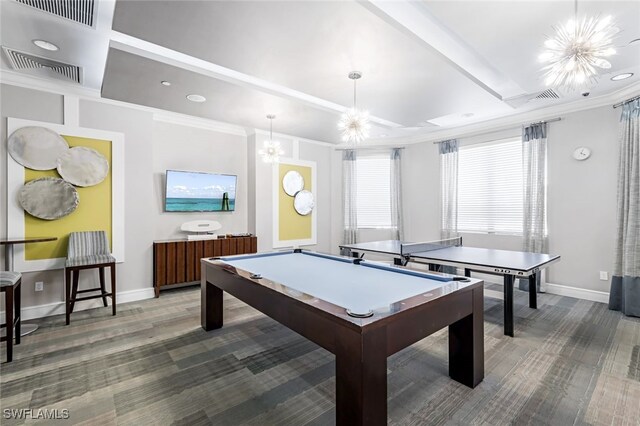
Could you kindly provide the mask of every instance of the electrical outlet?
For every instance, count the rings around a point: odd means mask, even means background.
[[[606,271],[601,271],[599,272],[600,280],[608,281],[608,272]]]
[[[35,291],[43,291],[43,287],[44,283],[40,281],[39,282],[35,282]]]

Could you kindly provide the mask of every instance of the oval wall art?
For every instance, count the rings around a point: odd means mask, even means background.
[[[31,126],[18,129],[12,133],[8,140],[8,151],[12,158],[21,165],[27,168],[37,170],[50,170],[56,168],[57,164],[56,161],[60,155],[69,150],[68,144],[62,137],[52,130],[43,127]]]
[[[314,196],[310,191],[305,190],[301,190],[295,195],[294,200],[294,207],[297,213],[303,216],[305,216],[311,213],[315,205]]]
[[[62,154],[57,160],[57,170],[61,177],[71,184],[82,187],[86,187],[96,185],[103,181],[108,174],[109,168],[109,164],[106,158],[96,150],[85,147],[73,147]]]
[[[79,196],[76,189],[70,183],[58,178],[46,177],[31,181],[24,185],[19,192],[19,203],[27,213],[35,217],[46,220],[54,220],[66,216],[75,211],[79,203]]]

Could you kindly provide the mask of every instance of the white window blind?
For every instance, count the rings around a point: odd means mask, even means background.
[[[375,154],[358,154],[356,162],[357,193],[356,197],[357,207],[357,220],[358,228],[391,228],[391,199],[390,190],[391,180],[390,176],[391,170],[390,155],[385,153],[377,153]]]
[[[477,232],[515,234],[523,234],[523,210],[522,143],[520,139],[493,142],[463,147],[459,148],[458,179],[458,230],[464,232]]]

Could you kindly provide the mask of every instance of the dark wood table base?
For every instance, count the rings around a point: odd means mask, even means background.
[[[338,425],[383,425],[387,423],[387,357],[445,327],[449,326],[449,374],[451,378],[469,387],[474,387],[482,381],[484,376],[483,283],[478,284],[397,313],[364,326],[349,323],[315,307],[217,267],[203,261],[203,270],[201,292],[201,326],[208,331],[223,327],[223,291],[227,292],[270,317],[333,353],[336,357],[336,419]]]

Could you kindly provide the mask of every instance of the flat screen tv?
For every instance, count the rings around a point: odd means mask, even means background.
[[[166,170],[165,212],[207,212],[230,211],[235,210],[236,187],[237,176],[231,175],[186,171]]]

